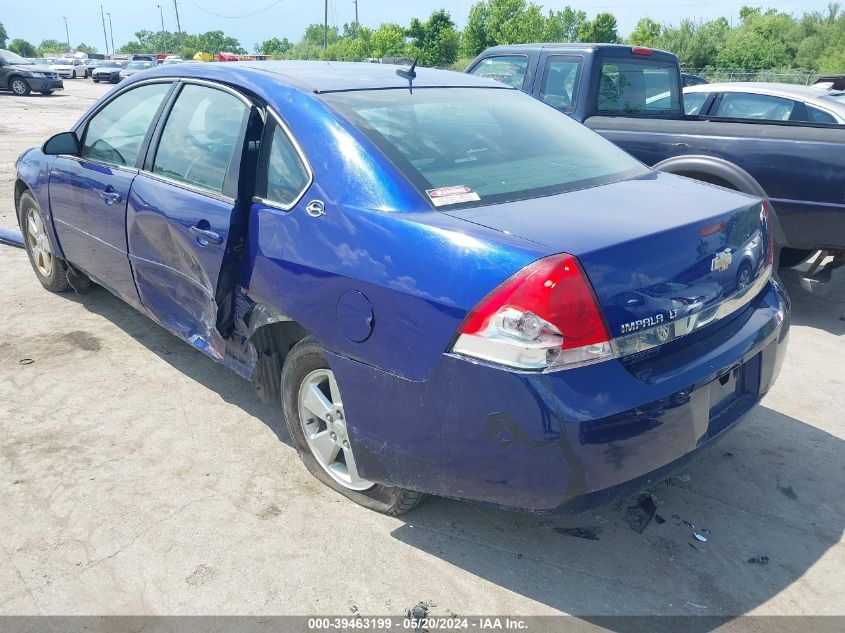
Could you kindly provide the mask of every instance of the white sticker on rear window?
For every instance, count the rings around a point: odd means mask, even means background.
[[[466,186],[452,186],[448,187],[425,190],[435,207],[481,200],[479,195],[470,188]]]

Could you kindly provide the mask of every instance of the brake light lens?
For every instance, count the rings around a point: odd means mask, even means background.
[[[653,52],[652,49],[644,47],[632,47],[632,53],[636,55],[651,56]]]
[[[604,360],[613,356],[608,330],[592,289],[580,264],[574,256],[564,253],[540,259],[526,267],[502,283],[471,311],[460,326],[452,352],[520,369],[546,371],[569,368]]]

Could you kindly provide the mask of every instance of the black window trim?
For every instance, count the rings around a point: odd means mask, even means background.
[[[286,205],[268,198],[253,195],[253,202],[275,209],[287,212],[291,211],[302,199],[310,188],[314,181],[314,173],[306,154],[287,124],[277,112],[271,107],[267,105],[266,110],[274,121],[276,126],[281,130],[293,147],[308,176],[306,183],[292,202]],[[262,147],[269,142],[269,136],[275,126],[265,124],[262,141]],[[257,175],[268,168],[266,160],[259,160]]]

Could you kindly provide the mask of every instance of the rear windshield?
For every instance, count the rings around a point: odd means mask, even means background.
[[[654,59],[623,59],[605,58],[601,71],[597,109],[600,114],[650,115],[677,114],[681,113],[677,66],[673,62]]]
[[[555,194],[617,181],[648,173],[647,168],[618,148],[561,112],[517,90],[490,88],[416,88],[411,94],[408,89],[368,90],[323,94],[323,98],[366,135],[435,206],[451,208],[491,204]]]

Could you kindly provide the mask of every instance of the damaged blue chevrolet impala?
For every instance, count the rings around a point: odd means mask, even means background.
[[[306,469],[328,486],[366,507],[393,514],[409,511],[428,493],[535,512],[576,512],[606,504],[672,472],[737,424],[771,388],[783,361],[789,328],[789,301],[772,274],[773,236],[767,201],[654,171],[552,107],[502,84],[460,73],[380,65],[306,62],[166,66],[137,74],[101,98],[73,128],[22,154],[17,164],[16,207],[32,268],[46,290],[83,292],[96,282],[208,356],[255,383],[259,398],[276,402]]]

